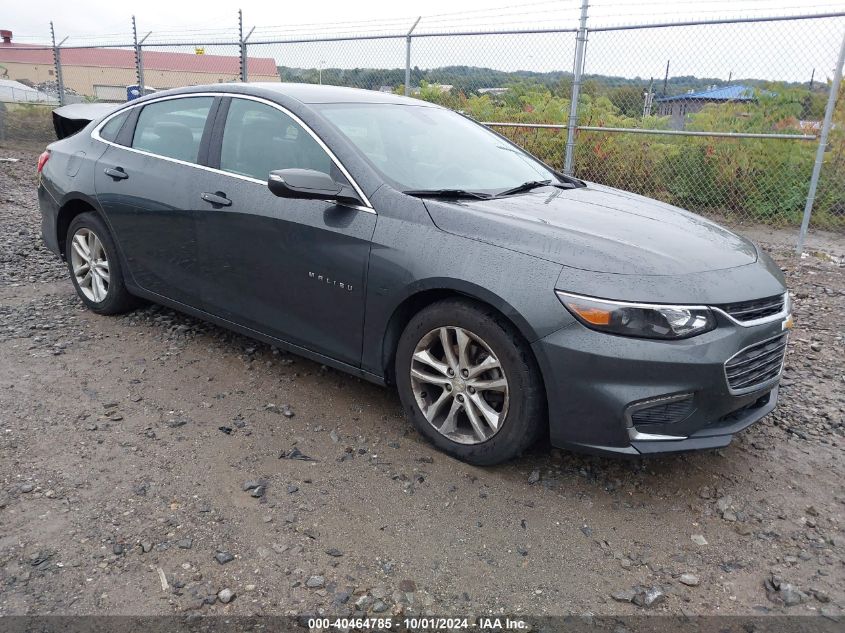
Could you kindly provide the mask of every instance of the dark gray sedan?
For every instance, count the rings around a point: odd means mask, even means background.
[[[437,447],[466,462],[490,465],[516,456],[544,433],[558,446],[603,453],[640,454],[720,447],[775,407],[790,322],[790,302],[780,269],[752,243],[701,217],[657,201],[561,175],[494,132],[457,113],[417,100],[361,90],[296,84],[237,84],[186,88],[152,95],[103,112],[81,105],[59,110],[54,115],[59,137],[39,159],[39,194],[45,243],[66,262],[80,299],[97,314],[116,314],[132,309],[142,299],[164,304],[378,383],[396,385],[410,421]]]

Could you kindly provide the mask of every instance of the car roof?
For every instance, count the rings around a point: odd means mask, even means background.
[[[413,98],[372,90],[335,86],[298,83],[274,82],[259,82],[241,83],[237,82],[187,87],[167,91],[163,94],[174,94],[206,91],[215,92],[227,92],[267,97],[273,94],[305,104],[354,103],[372,103],[440,107],[435,104]],[[154,98],[164,93],[156,93],[146,98]]]

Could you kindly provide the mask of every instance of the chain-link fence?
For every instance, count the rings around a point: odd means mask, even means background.
[[[239,19],[238,28],[214,40],[189,42],[170,36],[130,33],[131,43],[109,42],[109,46],[17,46],[11,42],[0,46],[0,76],[33,91],[27,98],[0,90],[9,137],[9,106],[21,107],[21,102],[124,101],[143,94],[179,86],[238,81],[276,81],[330,84],[411,95],[456,109],[492,126],[553,166],[576,176],[636,192],[728,221],[797,226],[810,208],[814,226],[845,230],[845,98],[828,99],[841,74],[845,37],[845,11],[808,15],[703,19],[659,24],[608,24],[608,18],[592,18],[586,0],[567,19],[569,26],[523,27],[512,11],[500,28],[436,30],[443,18],[410,20],[379,34],[350,33],[340,24],[320,37],[299,26],[276,35],[270,26],[245,34]]]
[[[801,221],[818,143],[819,123],[824,117],[828,86],[845,31],[843,18],[808,19],[743,21],[734,23],[674,25],[639,28],[598,28],[589,32],[579,124],[585,128],[611,127],[661,130],[653,135],[591,131],[581,131],[575,161],[576,173],[689,208],[734,219],[779,224],[796,224]],[[841,226],[845,220],[833,196],[817,199],[814,219],[819,226]],[[845,198],[845,182],[838,183],[841,196]],[[829,181],[837,176],[826,172]]]
[[[337,39],[319,42],[308,40],[292,39],[287,41],[262,43],[248,43],[249,56],[255,55],[277,60],[279,81],[356,87],[371,90],[398,91],[405,83],[405,37],[391,37],[374,37],[366,39]],[[251,74],[249,80],[254,80]]]
[[[239,46],[235,44],[207,44],[199,45],[188,44],[184,45],[149,45],[141,47],[141,61],[143,72],[143,79],[147,92],[157,91],[184,86],[236,82],[241,80],[242,72]],[[248,62],[248,76],[251,81],[279,81],[278,71],[274,59],[268,57],[256,58],[251,56]]]
[[[59,92],[55,74],[56,67],[53,47],[15,46],[4,43],[0,49],[0,142],[7,140],[42,143],[50,139],[52,132],[50,112],[59,102]],[[26,73],[17,69],[26,66]]]

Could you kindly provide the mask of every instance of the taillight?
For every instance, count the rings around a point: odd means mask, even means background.
[[[41,174],[44,167],[50,157],[50,152],[51,151],[47,150],[39,155],[37,163],[37,174]]]

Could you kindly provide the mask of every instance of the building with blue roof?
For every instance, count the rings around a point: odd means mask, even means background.
[[[720,87],[713,87],[704,91],[684,93],[679,95],[659,97],[654,99],[657,109],[658,116],[670,116],[672,129],[684,129],[688,115],[698,112],[706,105],[712,103],[741,102],[755,101],[755,91],[753,87],[740,84]]]

